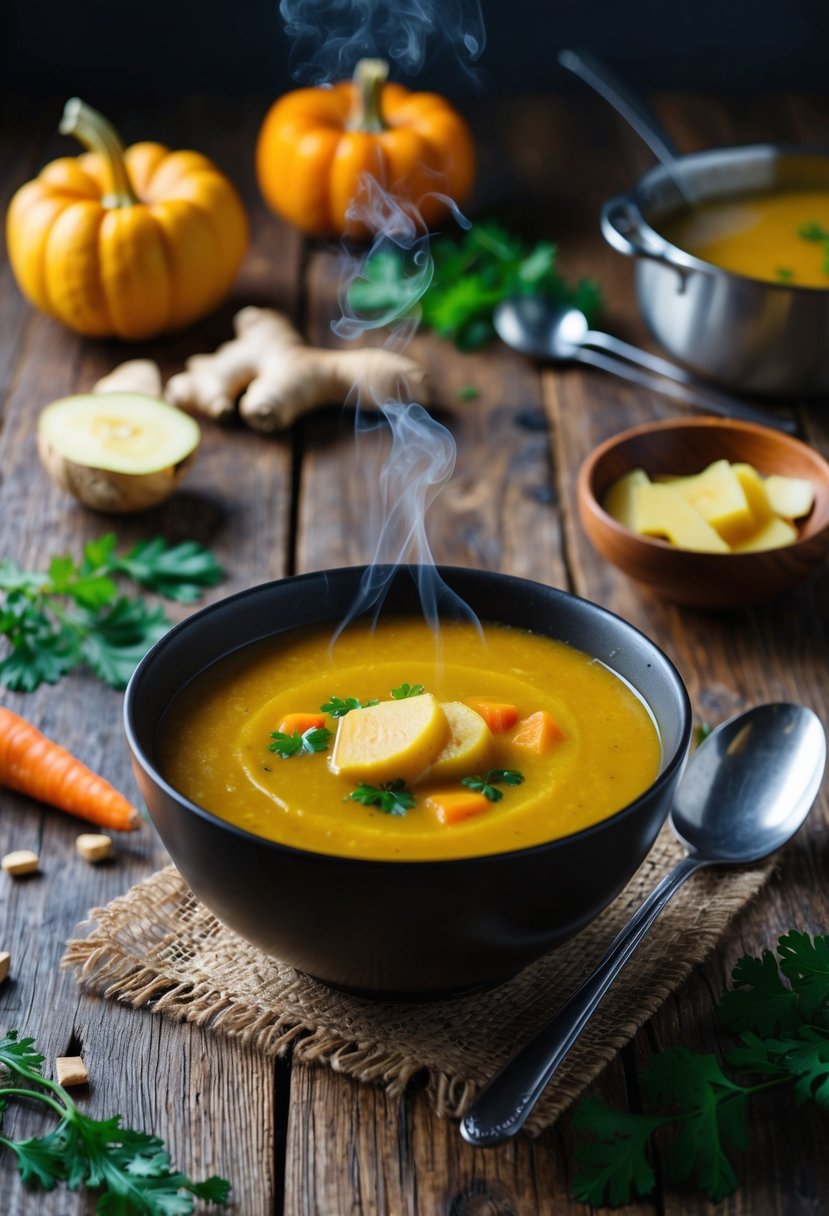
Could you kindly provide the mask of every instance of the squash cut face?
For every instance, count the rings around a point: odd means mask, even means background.
[[[199,443],[200,433],[197,423],[187,414],[151,397],[125,392],[77,395],[54,402],[45,408],[39,419],[39,433],[60,455],[78,464],[117,472],[137,474],[147,473],[178,464],[189,456]]]
[[[191,464],[201,438],[199,425],[188,415],[162,401],[136,393],[120,392],[78,395],[53,402],[42,411],[38,424],[38,449],[42,463],[55,483],[94,510],[128,512],[155,506],[172,492]]]

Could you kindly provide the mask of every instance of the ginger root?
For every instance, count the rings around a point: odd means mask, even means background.
[[[323,349],[307,346],[289,321],[276,311],[250,306],[241,310],[233,319],[237,337],[221,345],[214,353],[193,355],[186,362],[186,371],[170,377],[165,390],[166,400],[186,410],[221,421],[234,413],[238,395],[240,416],[254,429],[269,432],[285,428],[302,415],[323,404],[343,404],[354,393],[361,406],[376,407],[390,400],[427,400],[426,374],[422,367],[407,356],[382,348]]]
[[[96,382],[92,389],[93,393],[122,392],[134,392],[158,399],[162,397],[162,377],[158,364],[149,359],[133,359],[120,364],[111,372]]]

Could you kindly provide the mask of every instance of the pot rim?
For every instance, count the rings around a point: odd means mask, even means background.
[[[646,235],[653,249],[652,253],[635,253],[633,257],[663,262],[675,269],[685,272],[692,271],[739,282],[744,285],[759,289],[819,296],[829,293],[829,281],[825,287],[757,278],[716,265],[688,252],[672,242],[651,225],[647,215],[647,191],[657,184],[671,181],[672,174],[663,164],[656,164],[639,177],[630,189],[614,196],[604,204],[603,215],[615,201],[626,201],[634,205]],[[771,159],[820,157],[825,159],[829,170],[829,145],[797,145],[762,142],[758,143],[702,149],[678,155],[674,164],[682,171],[684,166],[711,160],[716,161],[747,157],[761,153],[769,155]],[[725,191],[721,197],[730,197]]]
[[[502,580],[587,605],[590,611],[618,623],[645,642],[665,666],[678,694],[680,705],[679,742],[656,777],[639,796],[609,816],[577,832],[524,848],[455,858],[393,859],[373,859],[339,855],[301,848],[267,839],[238,826],[196,804],[167,781],[139,743],[133,723],[140,686],[150,669],[173,639],[193,623],[243,600],[267,594],[270,589],[290,582],[295,584],[321,579],[354,577],[366,570],[367,566],[340,567],[287,576],[249,587],[206,605],[172,627],[142,658],[129,681],[124,697],[123,722],[128,745],[134,762],[155,785],[191,814],[242,839],[273,851],[320,864],[346,865],[374,871],[391,866],[399,870],[437,866],[461,868],[473,864],[497,864],[558,849],[602,831],[608,825],[635,814],[644,799],[658,796],[685,764],[691,739],[693,719],[688,691],[676,666],[660,647],[638,628],[603,606],[564,590],[513,575],[471,568],[436,565],[435,569],[440,576],[456,576]],[[207,663],[188,683],[216,663],[247,646],[288,631],[277,629],[270,634],[233,646]],[[423,568],[410,565],[399,565],[396,570],[411,571]],[[637,687],[636,692],[651,710],[646,699]]]

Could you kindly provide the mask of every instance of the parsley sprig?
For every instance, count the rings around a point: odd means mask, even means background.
[[[170,600],[189,603],[222,578],[222,570],[212,553],[192,541],[169,546],[162,537],[140,542],[124,555],[118,556],[114,533],[85,544],[80,562],[65,554],[54,558],[45,573],[23,570],[12,561],[0,561],[0,636],[5,637],[9,650],[0,663],[0,683],[13,691],[32,691],[43,683],[53,684],[83,663],[112,688],[123,688],[148,648],[166,632],[170,624],[162,608],[120,593],[118,580],[123,577]]]
[[[666,1138],[665,1171],[668,1181],[694,1181],[715,1203],[731,1193],[738,1183],[729,1152],[749,1147],[745,1115],[749,1098],[761,1091],[783,1085],[793,1086],[796,1102],[812,1101],[829,1108],[829,937],[792,930],[778,940],[777,959],[772,952],[740,958],[732,973],[733,988],[722,996],[717,1011],[723,1026],[739,1035],[739,1045],[724,1053],[728,1073],[714,1056],[675,1047],[656,1055],[641,1077],[646,1114],[616,1111],[596,1097],[586,1097],[577,1106],[572,1126],[591,1138],[577,1145],[574,1198],[598,1206],[619,1206],[651,1193],[656,1182],[648,1151],[654,1132]]]
[[[15,1140],[0,1133],[0,1147],[13,1152],[24,1185],[49,1192],[62,1181],[73,1191],[83,1186],[98,1192],[97,1212],[101,1215],[190,1216],[196,1198],[223,1205],[228,1201],[230,1182],[215,1175],[199,1183],[172,1168],[170,1157],[160,1137],[121,1126],[119,1115],[100,1121],[82,1113],[64,1087],[42,1075],[43,1055],[36,1051],[33,1038],[19,1038],[16,1030],[9,1030],[0,1040],[0,1066],[15,1084],[0,1085],[0,1120],[13,1098],[25,1097],[38,1102],[57,1116],[57,1125],[44,1136]]]
[[[402,816],[415,805],[415,798],[402,779],[397,779],[378,786],[362,783],[346,797],[367,806],[376,806],[383,812],[391,815]]]
[[[800,238],[809,242],[820,244],[822,248],[823,262],[822,269],[824,273],[829,274],[829,232],[817,221],[810,221],[799,225],[798,232]]]
[[[474,775],[460,779],[462,784],[475,791],[482,793],[489,801],[496,802],[503,798],[504,791],[497,787],[501,783],[514,787],[520,785],[525,779],[521,772],[514,770],[491,769],[484,776]]]
[[[303,754],[316,754],[326,750],[333,733],[325,727],[312,728],[300,733],[297,729],[290,733],[279,731],[271,732],[272,742],[267,745],[268,750],[277,754],[284,759]]]
[[[464,350],[483,346],[494,334],[492,319],[496,306],[507,297],[520,294],[539,295],[580,308],[593,324],[600,310],[601,294],[596,281],[583,279],[573,286],[558,271],[556,246],[546,240],[533,245],[491,219],[474,225],[458,242],[447,235],[432,240],[433,274],[424,292],[422,268],[413,273],[406,256],[388,248],[373,253],[349,288],[348,303],[355,314],[372,317],[395,316],[419,306],[423,323]]]
[[[353,710],[373,706],[379,703],[377,699],[369,700],[364,703],[355,697],[341,698],[333,695],[329,700],[320,706],[320,711],[338,719],[343,717]]]
[[[396,700],[402,700],[421,695],[424,691],[424,686],[418,683],[413,685],[404,682],[400,686],[391,689],[391,697]]]

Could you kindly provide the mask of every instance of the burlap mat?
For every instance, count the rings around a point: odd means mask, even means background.
[[[499,988],[459,1000],[427,1004],[374,1003],[338,993],[265,956],[230,931],[198,902],[174,867],[169,866],[90,916],[88,937],[69,942],[63,964],[76,970],[82,988],[218,1031],[275,1056],[293,1048],[294,1059],[325,1064],[360,1081],[382,1083],[392,1095],[401,1093],[414,1074],[426,1074],[429,1100],[439,1115],[461,1116],[477,1090],[518,1045],[538,1030],[592,969],[633,910],[683,852],[666,828],[641,868],[615,902],[582,933]],[[539,1103],[526,1129],[536,1134],[560,1115],[714,944],[730,918],[760,889],[771,868],[767,865],[744,871],[710,869],[692,877],[671,903],[603,1003]]]

